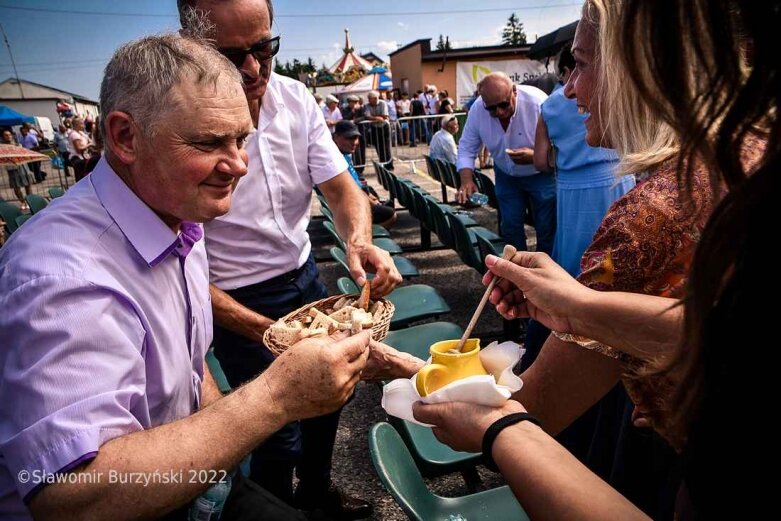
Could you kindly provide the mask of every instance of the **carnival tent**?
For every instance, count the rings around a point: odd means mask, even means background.
[[[375,90],[379,91],[392,90],[393,86],[391,75],[386,68],[380,67],[375,67],[370,70],[368,74],[338,91],[339,94],[346,93],[363,93]]]

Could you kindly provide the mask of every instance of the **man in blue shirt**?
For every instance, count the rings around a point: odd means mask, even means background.
[[[21,135],[19,142],[21,146],[29,150],[33,150],[37,151],[39,148],[39,143],[37,138],[30,131],[31,127],[29,123],[24,123],[20,130]],[[30,169],[32,170],[36,183],[39,183],[46,178],[46,173],[41,170],[41,161],[29,163]]]

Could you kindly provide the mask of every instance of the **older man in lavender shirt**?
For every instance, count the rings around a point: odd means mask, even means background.
[[[100,93],[107,152],[93,173],[35,217],[0,250],[0,506],[0,519],[52,518],[184,518],[203,502],[191,502],[219,480],[229,483],[230,471],[256,446],[290,420],[324,414],[340,408],[352,392],[369,355],[367,334],[299,343],[273,363],[264,374],[223,398],[203,361],[213,335],[206,256],[200,224],[228,211],[236,182],[247,172],[244,141],[252,126],[237,70],[214,50],[177,35],[148,37],[120,48],[107,66]],[[274,512],[254,511],[262,519],[301,519],[302,515],[237,475],[223,511],[223,519],[236,519],[237,500],[253,494]]]

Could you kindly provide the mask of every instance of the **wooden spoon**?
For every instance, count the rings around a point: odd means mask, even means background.
[[[460,353],[469,338],[485,306],[492,291],[499,280],[502,278],[495,275],[489,284],[469,323],[457,345],[454,349]],[[502,258],[506,260],[511,260],[517,252],[516,248],[509,244],[504,247]]]

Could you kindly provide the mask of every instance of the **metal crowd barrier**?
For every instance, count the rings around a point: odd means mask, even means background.
[[[414,163],[423,161],[429,150],[429,144],[433,135],[439,128],[439,123],[444,115],[403,116],[394,121],[386,121],[379,124],[375,122],[364,121],[357,123],[362,133],[360,145],[353,156],[353,163],[360,172],[374,160],[391,169],[394,161],[409,162],[412,168],[416,168]],[[461,129],[465,126],[467,113],[462,112],[453,114],[458,118]],[[460,130],[456,137],[456,142],[460,136]]]

